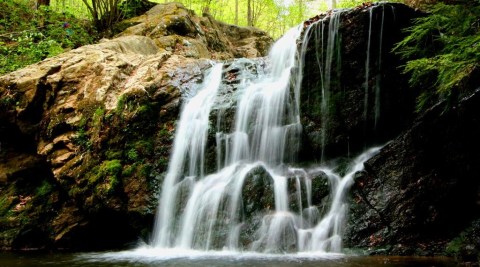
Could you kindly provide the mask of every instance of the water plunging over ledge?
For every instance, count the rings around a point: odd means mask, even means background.
[[[302,129],[300,121],[300,88],[302,77],[301,71],[305,52],[305,45],[297,52],[297,43],[304,27],[299,26],[292,29],[273,45],[269,55],[270,68],[256,78],[239,86],[237,104],[233,131],[229,133],[217,132],[217,152],[218,171],[209,174],[205,170],[205,153],[210,124],[209,117],[222,81],[222,63],[214,64],[197,94],[186,101],[182,111],[175,138],[173,150],[162,188],[151,247],[169,249],[247,251],[267,253],[320,252],[341,252],[344,221],[347,210],[344,195],[353,181],[354,174],[362,169],[365,161],[377,152],[378,148],[370,149],[355,159],[342,177],[330,168],[322,167],[303,169],[294,166]],[[312,178],[321,175],[330,187],[330,196],[323,210],[317,205],[312,204]],[[329,32],[337,34],[339,13],[333,13]],[[325,73],[326,86],[322,91],[328,95],[329,66],[328,58]],[[333,51],[334,34],[327,48]],[[310,35],[307,28],[303,43],[307,42]]]

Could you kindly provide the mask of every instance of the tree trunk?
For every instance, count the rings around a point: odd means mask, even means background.
[[[42,5],[49,6],[50,4],[50,0],[37,0],[37,8],[38,8]]]
[[[336,7],[337,1],[335,0],[330,0],[330,5],[329,9],[335,9]]]
[[[299,0],[299,14],[298,21],[302,21],[304,18],[303,19],[304,15],[303,2],[302,0]]]
[[[253,22],[252,9],[252,5],[251,1],[253,0],[248,0],[247,3],[247,14],[248,26],[253,26]]]
[[[239,4],[239,0],[235,0],[235,25],[238,25],[239,23],[238,18]]]

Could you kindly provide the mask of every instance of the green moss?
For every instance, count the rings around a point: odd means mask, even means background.
[[[8,109],[15,105],[16,101],[14,97],[9,95],[6,96],[0,99],[0,108]]]
[[[53,191],[53,187],[48,181],[44,180],[40,186],[36,189],[36,196],[39,197],[43,197],[47,196]]]
[[[115,159],[117,160],[112,160],[104,161],[102,164],[100,168],[100,175],[105,176],[117,176],[121,173],[122,169],[122,165],[120,161],[121,160]]]
[[[134,164],[126,166],[122,172],[122,176],[125,177],[129,177],[133,175],[137,167],[137,163],[134,163]]]
[[[88,184],[92,184],[92,185],[97,183],[102,177],[102,176],[99,171],[100,167],[96,166],[89,172],[89,175],[86,175],[86,176],[88,180]]]
[[[105,115],[105,111],[102,107],[98,107],[95,111],[93,117],[93,126],[97,127],[101,126],[102,123]]]
[[[445,252],[450,256],[455,257],[458,261],[467,262],[480,262],[480,219],[476,219],[478,220],[473,221],[471,225],[457,236],[448,243]]]
[[[79,125],[79,127],[76,135],[72,139],[75,144],[79,145],[82,149],[86,150],[90,150],[92,147],[92,143],[90,139],[90,137],[88,133],[88,122],[85,116],[80,120]]]
[[[139,174],[143,177],[149,177],[152,172],[153,168],[153,166],[149,164],[145,164],[141,166]]]
[[[70,190],[69,193],[72,197],[81,197],[90,196],[86,198],[91,198],[92,201],[98,198],[103,199],[107,195],[117,190],[121,182],[122,173],[123,167],[121,161],[118,159],[111,160],[106,160],[102,162],[99,166],[94,167],[84,175],[86,179],[87,183],[80,183]]]
[[[463,243],[465,243],[465,236],[461,235],[462,236],[457,237],[447,244],[446,251],[447,255],[452,256],[453,256],[459,253],[461,249]]]
[[[131,149],[127,152],[127,159],[132,162],[134,162],[138,160],[138,155],[136,151],[137,150],[133,148]]]
[[[104,179],[106,186],[104,189],[105,193],[109,193],[114,191],[119,184],[120,182],[119,180],[123,169],[120,160],[111,160],[107,161],[104,161],[100,167],[99,174],[100,177]]]
[[[119,150],[109,150],[105,152],[105,156],[107,160],[117,159],[122,157],[123,152]]]
[[[8,213],[13,204],[13,201],[9,194],[2,195],[0,197],[0,217],[2,217]]]
[[[142,114],[148,114],[152,112],[152,107],[148,104],[144,104],[146,105],[142,105],[137,109],[137,113]]]
[[[86,189],[86,188],[78,186],[72,186],[68,192],[68,195],[73,198],[78,198],[85,195]]]
[[[62,128],[58,126],[61,126],[64,122],[65,124],[65,115],[61,113],[59,114],[55,114],[54,116],[50,116],[50,119],[47,126],[46,132],[47,136],[51,137],[54,135],[57,128]]]
[[[125,95],[121,95],[118,99],[117,102],[116,111],[117,113],[121,113],[125,107],[126,105],[126,99]]]

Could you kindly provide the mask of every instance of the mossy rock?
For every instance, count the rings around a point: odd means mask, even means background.
[[[446,251],[447,255],[452,256],[456,259],[461,262],[480,263],[480,219],[476,219],[478,220],[473,221],[470,227],[469,227],[458,235],[457,237],[447,244]]]

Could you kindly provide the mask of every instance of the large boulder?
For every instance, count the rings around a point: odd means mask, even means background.
[[[160,49],[182,55],[186,57],[197,58],[229,59],[235,57],[258,57],[266,55],[273,40],[265,32],[253,27],[240,27],[217,21],[210,15],[205,13],[203,17],[196,16],[193,11],[189,10],[179,3],[168,3],[161,5],[157,5],[143,15],[121,22],[127,28],[117,36],[134,35],[142,35],[151,38],[157,45]]]
[[[262,31],[251,28],[240,28],[218,22],[209,16],[199,18],[180,4],[172,3],[155,6],[145,14],[125,22],[125,30],[115,38],[76,49],[0,77],[0,247],[4,249],[40,248],[97,249],[122,247],[140,238],[147,239],[152,228],[162,174],[166,171],[176,123],[183,97],[202,81],[205,70],[211,67],[211,58],[231,59],[237,56],[264,56],[272,40]],[[242,43],[234,38],[232,32],[241,32],[248,42]]]

